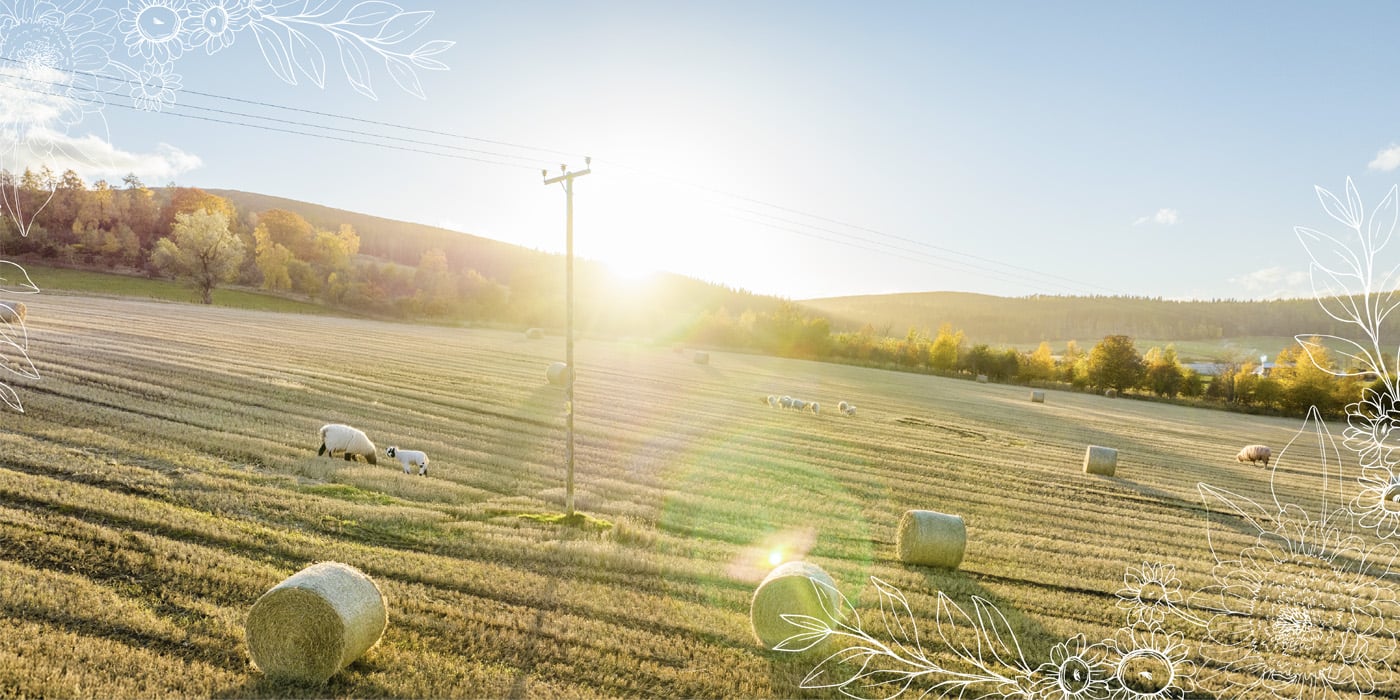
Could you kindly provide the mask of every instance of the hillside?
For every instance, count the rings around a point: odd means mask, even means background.
[[[837,297],[805,300],[800,304],[814,312],[829,317],[834,331],[853,331],[868,323],[878,331],[900,336],[910,328],[934,331],[944,322],[964,331],[969,339],[992,344],[1034,343],[1043,340],[1092,340],[1111,334],[1180,341],[1209,340],[1247,336],[1290,336],[1301,333],[1333,334],[1348,338],[1352,328],[1327,316],[1313,298],[1267,301],[1175,301],[1137,297],[1090,297],[1040,296],[1013,298],[954,292],[917,293]]]

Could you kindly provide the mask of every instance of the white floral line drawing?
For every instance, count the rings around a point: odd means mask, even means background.
[[[0,300],[0,365],[10,373],[26,379],[39,380],[40,376],[29,355],[29,339],[20,305],[16,302]],[[23,267],[11,261],[0,260],[0,294],[34,294],[40,291]],[[16,412],[24,413],[24,408],[18,392],[7,382],[0,378],[0,400]]]
[[[962,668],[955,668],[930,659],[907,599],[897,588],[872,575],[871,580],[880,597],[880,613],[889,644],[864,631],[859,613],[844,595],[824,581],[811,581],[826,619],[800,614],[784,614],[780,617],[802,631],[774,646],[776,651],[803,652],[828,642],[843,645],[816,664],[799,685],[807,689],[834,689],[851,698],[896,698],[922,679],[929,684],[920,691],[920,697],[935,693],[963,698],[975,692],[977,697],[1086,699],[1111,697],[1135,700],[1178,697],[1194,687],[1195,668],[1180,634],[1140,625],[1125,627],[1110,639],[1090,645],[1082,633],[1054,647],[1050,661],[1034,666],[1028,663],[1010,623],[995,605],[978,596],[971,597],[972,615],[939,591],[934,625],[937,638]]]

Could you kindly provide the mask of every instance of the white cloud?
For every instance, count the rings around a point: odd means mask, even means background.
[[[143,180],[155,184],[163,184],[202,165],[201,159],[196,155],[165,143],[158,144],[153,152],[141,153],[121,150],[97,135],[75,137],[42,128],[33,128],[28,131],[25,138],[18,142],[0,143],[0,166],[13,171],[21,171],[26,167],[38,168],[46,165],[58,174],[70,168],[88,180],[99,178],[115,179],[133,173]]]
[[[1377,156],[1367,165],[1368,169],[1373,170],[1378,170],[1384,172],[1390,172],[1400,167],[1400,145],[1392,143],[1389,147],[1378,152]]]
[[[1240,276],[1229,278],[1228,282],[1244,289],[1247,297],[1261,299],[1296,298],[1313,296],[1309,274],[1303,271],[1289,270],[1279,266],[1275,266],[1254,271]]]
[[[1133,226],[1139,226],[1150,223],[1167,226],[1176,225],[1179,221],[1179,214],[1177,210],[1173,208],[1161,208],[1154,215],[1139,217],[1133,224]]]

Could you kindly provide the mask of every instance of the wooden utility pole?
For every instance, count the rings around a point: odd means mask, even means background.
[[[585,157],[585,169],[570,173],[565,165],[560,165],[562,175],[549,179],[547,170],[542,171],[545,186],[561,183],[566,194],[566,275],[566,381],[565,385],[566,401],[566,515],[571,517],[575,514],[574,501],[574,390],[575,366],[573,352],[573,308],[574,304],[573,281],[573,180],[591,173],[591,157]]]

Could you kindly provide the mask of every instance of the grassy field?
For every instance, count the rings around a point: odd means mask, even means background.
[[[1054,646],[1081,633],[1091,641],[1113,638],[1126,623],[1118,596],[1130,567],[1168,563],[1187,593],[1213,585],[1214,550],[1236,560],[1258,535],[1240,516],[1212,516],[1211,540],[1197,482],[1209,482],[1272,506],[1269,472],[1233,460],[1240,445],[1259,441],[1280,448],[1298,432],[1300,422],[1058,392],[1036,405],[1018,388],[826,364],[714,352],[709,366],[663,348],[581,341],[576,403],[579,507],[615,525],[602,533],[571,530],[518,516],[561,509],[563,395],[544,381],[544,365],[562,357],[562,341],[504,333],[81,296],[40,295],[29,302],[30,353],[43,378],[16,384],[28,410],[0,416],[0,697],[835,697],[797,685],[822,657],[763,651],[751,639],[747,606],[774,553],[819,563],[861,611],[869,631],[883,635],[876,576],[904,591],[933,661],[957,665],[938,635],[939,592],[969,612],[977,595],[1001,610],[1031,666],[1056,660]],[[350,563],[374,577],[390,602],[390,627],[380,644],[321,688],[273,684],[251,668],[243,638],[244,616],[258,596],[294,571],[322,559]],[[902,565],[894,557],[897,518],[910,507],[964,515],[970,541],[957,572]],[[1259,678],[1225,662],[1213,630],[1168,614],[1165,625],[1183,635],[1206,697]],[[316,457],[320,424],[344,421],[367,431],[382,453],[377,466]],[[1298,450],[1278,471],[1278,496],[1316,514],[1322,483]],[[1289,627],[1333,635],[1355,609],[1326,582],[1299,572],[1305,590],[1327,589],[1303,610],[1328,624]],[[1078,469],[1087,443],[1120,449],[1117,477],[1088,476]],[[381,451],[391,444],[431,454],[431,477],[406,476]],[[819,416],[770,409],[760,399],[771,392],[818,400],[829,409]],[[1382,640],[1400,627],[1400,605],[1369,584]],[[1343,663],[1297,645],[1284,649],[1308,668]],[[1395,680],[1383,666],[1372,674],[1394,698]],[[855,417],[833,415],[839,399],[860,406]],[[1256,607],[1241,618],[1271,624],[1268,610]],[[1340,696],[1368,689],[1353,679]]]
[[[175,281],[99,272],[42,266],[27,262],[23,265],[33,281],[41,290],[48,292],[130,297],[179,302],[198,303],[198,293],[186,285]],[[245,290],[224,288],[213,290],[213,305],[233,308],[319,315],[342,314],[338,311],[314,304],[278,296]]]

